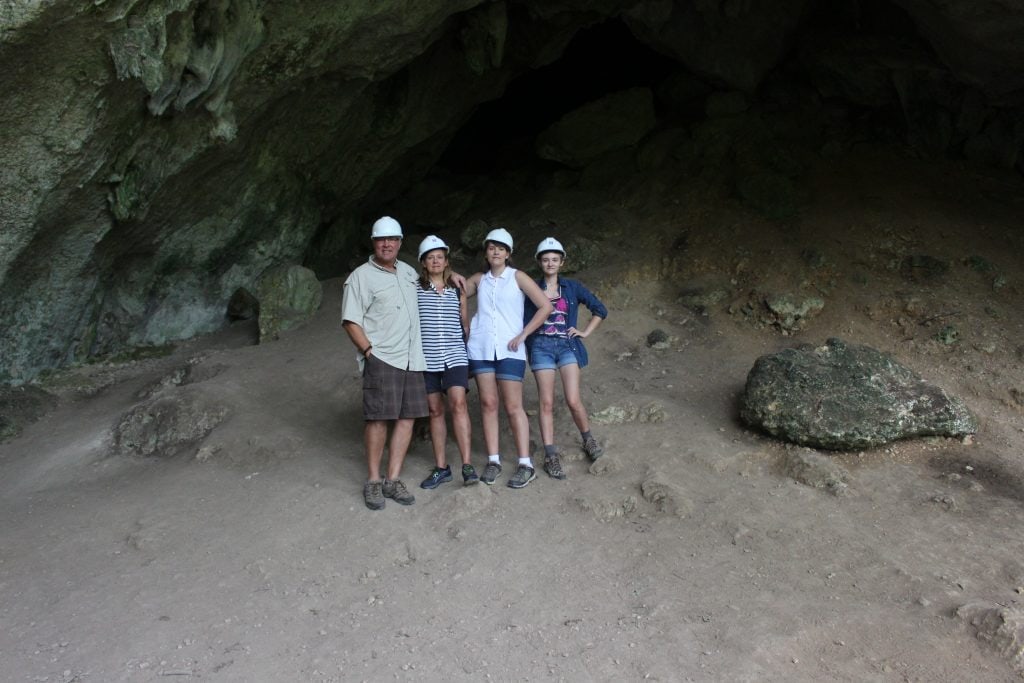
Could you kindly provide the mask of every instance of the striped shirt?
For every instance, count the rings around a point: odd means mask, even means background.
[[[468,361],[460,314],[460,296],[458,290],[446,286],[441,296],[432,288],[425,289],[420,285],[417,289],[422,344],[428,372],[441,372],[447,367],[468,365]]]

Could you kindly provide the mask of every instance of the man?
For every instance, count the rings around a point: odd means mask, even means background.
[[[371,234],[374,252],[367,263],[354,270],[345,282],[342,307],[343,327],[359,353],[359,364],[363,374],[364,443],[369,475],[364,488],[364,503],[372,510],[383,509],[387,497],[402,505],[411,505],[415,499],[400,479],[402,465],[411,441],[415,418],[427,416],[429,412],[423,375],[426,365],[422,349],[416,286],[418,275],[415,269],[398,259],[403,236],[401,225],[393,218],[385,216],[374,222]],[[389,423],[393,423],[386,479],[382,480],[380,470]]]

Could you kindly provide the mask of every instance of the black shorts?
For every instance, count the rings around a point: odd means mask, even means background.
[[[446,393],[449,388],[456,387],[461,387],[467,390],[469,385],[468,370],[468,365],[461,365],[453,367],[447,367],[442,371],[438,371],[434,372],[428,371],[424,373],[427,394],[438,393]]]
[[[363,376],[363,404],[364,420],[375,421],[425,417],[429,414],[423,375],[421,371],[409,371],[396,368],[378,359],[371,354],[365,361]]]

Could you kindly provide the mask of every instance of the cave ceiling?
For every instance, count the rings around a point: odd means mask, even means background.
[[[467,136],[492,126],[480,116],[505,108],[527,136],[594,99],[631,88],[640,90],[613,105],[650,113],[638,135],[657,136],[667,124],[715,108],[730,108],[737,97],[756,103],[768,90],[797,81],[818,99],[894,116],[899,134],[924,155],[959,155],[1019,170],[1024,139],[1024,2],[984,0],[747,1],[743,0],[551,1],[414,0],[334,3],[262,2],[255,0],[125,0],[84,3],[55,1],[0,4],[0,333],[0,380],[22,382],[50,369],[136,345],[158,344],[210,331],[224,324],[227,300],[275,264],[304,262],[324,278],[343,271],[368,218],[441,166],[474,168]],[[538,74],[546,74],[548,96],[539,97]]]

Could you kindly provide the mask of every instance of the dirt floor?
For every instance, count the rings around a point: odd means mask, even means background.
[[[971,604],[998,605],[1019,617],[1024,606],[1024,310],[1024,179],[954,163],[930,164],[867,148],[814,170],[809,203],[799,219],[775,225],[698,186],[649,184],[599,202],[583,191],[555,190],[494,211],[525,246],[565,225],[596,240],[601,253],[578,275],[609,305],[610,317],[590,339],[591,365],[584,370],[584,398],[592,415],[626,414],[626,421],[593,426],[608,453],[592,466],[584,459],[564,406],[555,414],[569,480],[539,479],[523,490],[451,483],[431,492],[414,487],[432,465],[429,441],[416,439],[403,472],[417,503],[371,512],[364,507],[359,379],[352,349],[339,326],[340,280],[326,281],[323,307],[313,321],[273,342],[254,346],[252,321],[179,345],[166,357],[86,366],[48,380],[61,404],[0,449],[0,678],[6,681],[381,681],[385,680],[936,681],[1020,681],[1022,622],[979,634],[960,608]],[[817,488],[787,475],[804,451],[752,432],[738,422],[737,408],[747,372],[757,357],[800,342],[819,344],[831,336],[882,349],[968,403],[981,425],[974,439],[918,438],[863,452],[826,455],[849,475],[845,491]],[[145,396],[160,394],[223,407],[228,417],[205,438],[169,458],[113,455],[113,425]],[[785,336],[757,314],[766,292],[817,293],[827,304],[802,330]],[[724,282],[730,297],[700,312],[678,304],[678,293],[687,281]],[[921,254],[949,264],[945,273],[915,273]],[[645,339],[656,328],[668,333],[668,348],[651,348]],[[537,392],[528,376],[525,400],[534,416]],[[476,429],[474,458],[484,461]]]

